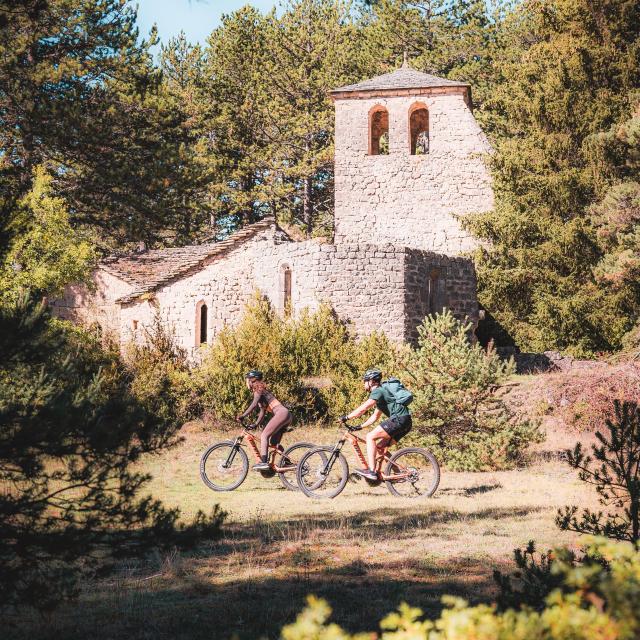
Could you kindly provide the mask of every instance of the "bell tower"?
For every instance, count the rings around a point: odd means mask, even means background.
[[[406,61],[400,69],[362,82],[332,90],[331,96],[335,103],[335,243],[388,243],[450,255],[458,255],[474,247],[474,241],[462,228],[457,216],[492,209],[493,199],[490,177],[483,158],[491,149],[472,113],[470,85],[440,78],[411,69]]]

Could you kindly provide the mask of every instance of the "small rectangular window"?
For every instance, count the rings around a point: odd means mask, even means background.
[[[200,329],[199,342],[201,344],[207,343],[207,305],[203,304],[200,309],[199,328]]]

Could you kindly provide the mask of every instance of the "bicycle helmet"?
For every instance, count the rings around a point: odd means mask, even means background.
[[[378,369],[368,369],[363,376],[363,381],[373,381],[380,382],[382,378],[382,372]]]
[[[245,378],[256,380],[262,380],[263,378],[263,373],[257,369],[253,369],[246,373]]]

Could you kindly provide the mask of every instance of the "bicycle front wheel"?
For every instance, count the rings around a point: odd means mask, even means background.
[[[200,462],[200,474],[203,481],[208,487],[216,491],[231,491],[240,486],[247,476],[249,463],[246,452],[232,441],[224,441],[211,446],[203,455]]]
[[[335,452],[331,446],[317,447],[303,455],[298,465],[296,475],[298,486],[302,492],[310,498],[323,499],[335,498],[344,488],[348,480],[349,471],[347,462],[343,454],[339,452]]]
[[[296,443],[287,449],[276,458],[276,467],[286,469],[278,473],[280,480],[285,488],[294,491],[299,489],[296,479],[296,475],[297,467],[302,456],[317,445],[312,443],[300,442],[302,443]]]
[[[426,449],[418,448],[405,448],[398,451],[391,457],[384,475],[390,478],[385,481],[389,492],[395,496],[411,498],[430,497],[435,493],[440,481],[440,470],[439,465],[434,455]]]

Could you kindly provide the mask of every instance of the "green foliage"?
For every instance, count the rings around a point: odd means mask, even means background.
[[[546,599],[552,591],[562,586],[563,576],[558,572],[553,570],[553,561],[560,556],[565,564],[575,565],[576,558],[574,553],[565,549],[560,549],[554,553],[550,550],[545,553],[536,554],[535,542],[531,539],[525,549],[514,549],[514,559],[517,569],[511,574],[504,574],[498,570],[494,570],[493,577],[500,591],[497,601],[498,606],[502,610],[519,608],[523,605],[538,610],[544,609]]]
[[[617,540],[626,540],[638,545],[640,538],[640,409],[637,402],[622,402],[615,400],[615,419],[605,421],[608,433],[595,432],[600,445],[592,445],[593,458],[583,452],[581,444],[577,443],[573,451],[566,450],[568,464],[579,471],[579,479],[595,486],[601,504],[616,509],[613,513],[594,512],[586,508],[577,519],[578,506],[570,506],[558,511],[556,522],[561,529],[604,536]]]
[[[90,269],[95,260],[93,245],[70,225],[68,212],[63,199],[52,195],[52,180],[43,167],[37,167],[34,172],[33,187],[18,205],[18,213],[11,222],[11,230],[17,237],[4,257],[0,272],[1,291],[0,301],[16,303],[23,290],[29,289],[42,295],[53,296],[60,294],[67,283],[86,280]]]
[[[546,599],[545,606],[538,612],[528,608],[518,611],[497,612],[494,606],[482,605],[470,608],[462,599],[446,597],[442,600],[448,607],[436,621],[424,620],[422,610],[404,605],[381,621],[381,640],[460,640],[473,638],[479,640],[586,640],[609,638],[619,640],[633,640],[640,631],[640,610],[637,606],[637,599],[640,588],[640,552],[625,544],[596,540],[587,547],[589,555],[603,558],[604,564],[595,563],[588,568],[575,567],[560,560],[554,560],[552,571],[558,575],[562,588],[553,591]],[[313,640],[361,640],[371,635],[361,633],[352,635],[334,624],[327,623],[331,610],[324,601],[310,597],[307,608],[294,623],[281,630],[284,640],[308,639]]]
[[[328,308],[323,307],[315,313],[304,312],[298,318],[282,319],[266,300],[257,296],[249,306],[238,327],[224,329],[204,355],[202,364],[194,372],[194,384],[205,408],[214,412],[216,416],[229,418],[238,414],[246,405],[250,395],[244,383],[244,374],[253,367],[262,370],[269,387],[279,399],[289,405],[297,416],[309,419],[334,419],[358,402],[355,398],[358,393],[362,394],[361,373],[366,367],[384,361],[394,351],[385,336],[374,334],[360,341],[353,340],[345,327]]]
[[[276,215],[281,222],[298,226],[307,236],[331,234],[333,202],[333,144],[334,110],[329,95],[331,89],[355,80],[365,74],[359,48],[363,36],[356,26],[351,6],[341,0],[293,0],[284,4],[281,11],[263,15],[253,7],[246,6],[223,18],[222,23],[211,35],[208,42],[203,89],[200,99],[200,115],[208,132],[210,165],[214,175],[211,190],[218,227],[223,230],[254,221],[267,214]]]
[[[166,330],[162,324],[160,317],[156,316],[150,328],[145,329],[145,340],[141,343],[131,343],[128,347],[125,360],[126,373],[130,379],[130,391],[137,401],[151,413],[165,420],[181,424],[195,417],[201,412],[201,403],[193,388],[186,352],[177,345],[173,335]]]
[[[187,545],[218,534],[224,514],[216,507],[209,517],[200,513],[190,525],[180,523],[178,509],[166,509],[160,502],[140,494],[150,477],[131,468],[142,456],[159,452],[174,444],[180,424],[173,415],[153,412],[157,406],[136,396],[115,355],[103,351],[95,341],[78,329],[67,330],[64,323],[49,320],[44,308],[25,296],[16,305],[0,307],[0,485],[0,600],[7,604],[25,603],[47,611],[77,593],[76,580],[80,573],[129,555],[138,556],[155,545]]]
[[[518,5],[504,23],[496,80],[486,104],[496,154],[492,158],[496,203],[493,211],[467,218],[468,227],[485,242],[476,255],[481,302],[512,335],[522,349],[541,351],[552,348],[585,355],[619,348],[626,332],[637,322],[637,289],[628,284],[624,292],[596,276],[596,266],[611,267],[608,252],[622,258],[623,246],[605,247],[597,232],[597,213],[590,208],[621,180],[637,180],[637,167],[615,162],[615,154],[598,152],[599,144],[620,150],[613,136],[601,137],[628,120],[636,103],[640,86],[636,72],[640,59],[638,44],[639,5],[632,1],[606,0],[599,2],[557,0],[542,3],[531,0]]]
[[[406,348],[403,365],[409,375],[407,382],[414,392],[415,398],[412,409],[418,428],[412,438],[431,447],[436,455],[452,468],[463,470],[484,470],[509,467],[521,461],[528,445],[540,441],[542,437],[537,424],[513,414],[499,394],[499,388],[516,369],[513,361],[503,362],[491,347],[486,351],[477,343],[471,344],[469,340],[471,325],[460,322],[448,311],[427,317],[420,327],[417,348]]]
[[[139,38],[134,4],[125,0],[28,0],[4,4],[0,18],[0,154],[3,160],[0,170],[0,252],[6,251],[5,241],[13,239],[11,224],[19,201],[27,194],[35,166],[48,165],[56,177],[55,193],[63,194],[72,215],[72,224],[88,225],[95,230],[106,248],[137,240],[158,241],[165,233],[174,234],[184,228],[183,215],[192,216],[192,208],[206,206],[193,184],[198,167],[187,168],[190,153],[183,153],[185,144],[191,144],[192,137],[185,123],[189,116],[181,102],[162,90],[162,73],[154,66],[149,47],[157,41],[153,31],[147,41]]]

